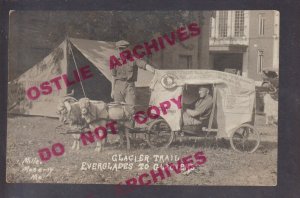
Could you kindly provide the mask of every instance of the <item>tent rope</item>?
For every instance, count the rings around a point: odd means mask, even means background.
[[[87,98],[84,88],[82,82],[81,77],[80,77],[78,68],[77,63],[74,56],[73,52],[72,47],[70,44],[69,39],[68,41],[68,45],[70,49],[72,56],[73,60],[75,64],[76,69],[80,80],[80,84],[85,98]]]

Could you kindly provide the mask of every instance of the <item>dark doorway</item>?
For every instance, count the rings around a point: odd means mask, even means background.
[[[243,54],[241,53],[214,53],[213,55],[212,53],[214,60],[214,69],[220,71],[231,71],[229,70],[236,71],[240,71],[241,74],[242,72],[243,58]]]

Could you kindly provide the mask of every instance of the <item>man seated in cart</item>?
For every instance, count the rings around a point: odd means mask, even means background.
[[[205,85],[203,85],[198,88],[199,97],[195,104],[194,108],[192,109],[187,108],[184,112],[183,115],[183,121],[184,125],[202,125],[206,124],[209,119],[209,117],[211,113],[213,105],[213,99],[211,95],[209,93],[209,86]]]

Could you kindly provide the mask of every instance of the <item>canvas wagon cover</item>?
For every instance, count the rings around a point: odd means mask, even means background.
[[[232,130],[242,124],[251,121],[252,119],[253,108],[255,103],[255,84],[253,80],[233,74],[211,70],[157,70],[153,79],[151,82],[150,87],[152,91],[150,102],[151,105],[158,105],[162,102],[174,98],[178,98],[183,92],[184,85],[188,84],[192,85],[209,84],[214,84],[217,92],[217,121],[219,130],[218,135],[220,137],[229,137]],[[169,109],[167,114],[162,116],[170,125],[174,131],[180,130],[181,111],[174,105]],[[167,89],[162,86],[161,79],[168,74],[175,77],[176,88]]]

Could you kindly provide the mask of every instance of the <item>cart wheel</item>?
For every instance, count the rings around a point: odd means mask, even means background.
[[[260,135],[258,131],[251,125],[247,124],[243,124],[234,131],[230,139],[230,143],[232,148],[236,151],[241,152],[253,153],[258,147],[260,143]]]
[[[159,120],[156,120],[149,125],[148,131],[146,135],[146,140],[149,146],[152,147],[168,147],[172,142],[174,138],[174,133],[169,125],[166,121],[162,119],[157,119]]]

